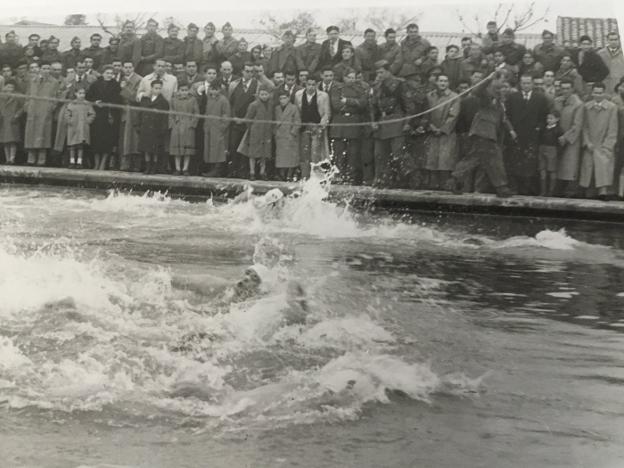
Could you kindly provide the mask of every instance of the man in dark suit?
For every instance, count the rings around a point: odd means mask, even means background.
[[[342,51],[345,46],[352,46],[351,42],[339,38],[340,32],[338,26],[329,26],[326,30],[328,37],[328,39],[323,42],[321,46],[319,62],[319,68],[322,70],[328,67],[334,68],[332,67],[342,60]]]
[[[505,156],[505,161],[511,187],[522,195],[532,195],[536,194],[537,168],[537,159],[540,130],[545,126],[549,107],[547,98],[541,93],[535,91],[532,76],[528,74],[523,74],[520,79],[520,91],[509,95],[506,106],[507,115],[512,128],[511,136]]]
[[[325,92],[329,94],[332,90],[335,83],[334,76],[334,72],[332,67],[327,67],[322,70],[321,76],[322,80],[318,85],[318,89]]]

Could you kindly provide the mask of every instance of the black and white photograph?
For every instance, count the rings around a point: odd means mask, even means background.
[[[624,5],[614,1],[387,0],[230,2],[24,0],[4,2],[0,9],[0,468],[624,468],[624,57],[620,27],[624,22]]]

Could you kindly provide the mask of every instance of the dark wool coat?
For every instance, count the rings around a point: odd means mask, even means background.
[[[148,153],[157,155],[164,153],[168,127],[168,115],[160,113],[144,112],[140,112],[137,120],[139,131],[139,152]],[[164,111],[168,111],[170,107],[166,99],[160,94],[153,102],[150,97],[142,97],[140,104],[141,109],[152,109]]]
[[[111,153],[113,148],[117,146],[119,134],[120,116],[120,110],[107,107],[101,107],[94,105],[96,116],[91,126],[91,147],[95,153]],[[106,81],[100,78],[90,87],[87,93],[87,100],[92,102],[101,101],[104,103],[121,104],[121,89],[119,84],[114,80]]]

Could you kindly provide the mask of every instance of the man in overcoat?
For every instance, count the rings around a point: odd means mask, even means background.
[[[616,105],[607,99],[606,88],[603,83],[594,83],[592,87],[592,100],[585,104],[585,115],[582,135],[583,149],[579,181],[579,185],[586,190],[586,197],[594,186],[597,190],[599,198],[604,199],[608,197],[614,178],[615,149],[618,133],[618,110]]]

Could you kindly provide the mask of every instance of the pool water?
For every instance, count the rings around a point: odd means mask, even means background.
[[[297,195],[271,207],[260,196],[229,204],[191,203],[164,195],[0,186],[0,458],[2,467],[557,467],[624,467],[624,240],[620,225],[539,219],[418,214],[362,213],[326,201],[324,190],[313,180]],[[258,289],[239,297],[234,286],[252,264],[263,279]]]

